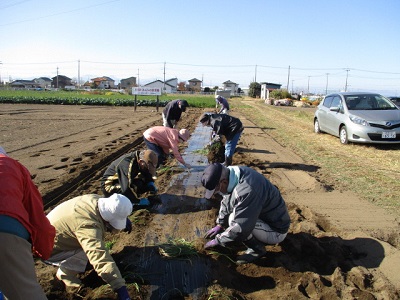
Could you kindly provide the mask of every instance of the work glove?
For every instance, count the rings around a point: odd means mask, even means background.
[[[129,300],[131,299],[128,293],[128,291],[126,287],[127,286],[123,286],[116,290],[116,291],[118,295],[118,300]]]
[[[131,233],[132,229],[132,224],[129,218],[127,218],[126,221],[126,226],[124,230],[124,232],[127,232],[128,234]]]
[[[223,229],[221,225],[218,225],[213,228],[207,231],[204,237],[204,238],[209,239],[213,238],[219,233],[222,231],[223,231]]]
[[[219,245],[216,239],[214,239],[210,241],[205,244],[204,249],[207,249],[215,247]]]
[[[140,203],[135,204],[138,205],[144,206],[148,206],[150,205],[150,201],[146,198],[141,198],[139,202]]]
[[[148,191],[152,192],[157,193],[158,190],[154,182],[149,182],[147,185],[147,187]]]

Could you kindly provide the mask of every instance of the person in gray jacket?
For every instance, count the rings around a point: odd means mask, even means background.
[[[205,233],[205,238],[212,240],[205,244],[205,250],[217,246],[226,246],[232,242],[243,242],[248,248],[244,254],[238,257],[236,263],[241,264],[250,263],[266,254],[265,245],[268,244],[272,245],[282,242],[286,237],[290,224],[290,218],[285,202],[277,188],[261,174],[248,167],[242,166],[232,166],[226,167],[219,163],[213,163],[205,169],[201,179],[202,184],[206,189],[205,198],[210,199],[217,193],[222,194],[223,198],[221,202],[219,213],[216,222],[216,226]]]

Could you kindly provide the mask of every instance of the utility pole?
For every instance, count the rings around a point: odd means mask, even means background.
[[[326,88],[325,95],[327,95],[328,85],[328,79],[329,73],[326,73],[327,77],[326,84]]]
[[[290,66],[289,64],[288,71],[287,86],[287,91],[289,91],[289,85],[290,71]]]
[[[165,86],[165,68],[166,62],[164,62],[164,73],[163,88],[163,92],[164,94],[166,89]]]
[[[1,67],[0,70],[0,85],[2,85],[1,71]],[[2,65],[3,64],[0,60],[0,65]]]
[[[309,94],[309,88],[310,80],[310,76],[308,76],[308,83],[307,94]]]
[[[81,87],[80,82],[80,60],[78,60],[78,88],[80,88]]]
[[[255,75],[254,82],[257,82],[257,78],[256,80],[257,76],[257,65],[255,65]]]
[[[57,65],[57,69],[56,82],[56,87],[58,90],[59,80],[58,73],[58,69],[59,69]]]
[[[138,78],[137,85],[138,86],[140,86],[139,81],[139,69],[138,67],[137,80]]]
[[[346,68],[346,73],[347,71],[346,75],[345,90],[345,92],[347,92],[347,88],[348,76],[348,72],[351,70],[347,69]]]

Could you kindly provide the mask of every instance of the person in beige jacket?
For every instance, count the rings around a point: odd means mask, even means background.
[[[128,293],[125,282],[116,264],[105,245],[104,236],[107,231],[115,232],[125,229],[128,223],[127,218],[132,212],[132,203],[128,198],[120,194],[114,194],[107,198],[94,194],[86,194],[88,195],[79,196],[62,203],[54,208],[47,216],[50,222],[56,229],[56,236],[53,250],[51,256],[46,262],[59,267],[56,276],[59,280],[63,281],[66,286],[68,292],[78,292],[81,287],[81,283],[77,276],[78,273],[84,272],[88,261],[92,265],[97,274],[118,293],[118,299],[130,299]]]

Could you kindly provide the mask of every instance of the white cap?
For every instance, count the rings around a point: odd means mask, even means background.
[[[116,194],[116,193],[107,198],[99,198],[98,202],[98,206],[100,214],[105,221],[109,222],[112,227],[119,230],[125,229],[126,225],[126,221],[127,217],[131,214],[133,209],[131,201],[125,196],[120,194]]]

